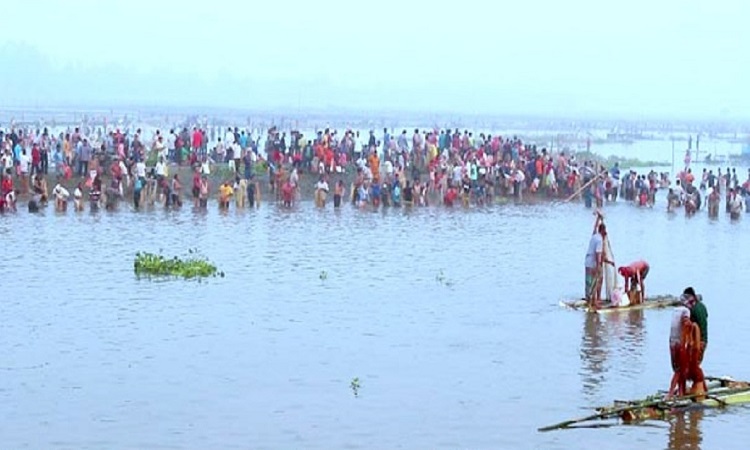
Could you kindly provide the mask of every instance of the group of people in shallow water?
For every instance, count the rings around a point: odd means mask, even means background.
[[[382,139],[376,139],[373,131],[366,138],[348,129],[341,137],[336,130],[319,131],[312,140],[293,130],[289,138],[274,127],[269,129],[261,152],[258,139],[234,126],[218,132],[219,138],[211,147],[205,131],[195,126],[191,135],[185,126],[179,134],[171,130],[166,136],[157,131],[148,146],[139,129],[132,138],[116,129],[89,140],[83,130],[77,128],[56,138],[46,130],[10,130],[2,134],[3,151],[2,210],[14,209],[19,196],[29,196],[29,208],[32,212],[52,198],[61,209],[71,196],[77,210],[88,204],[91,209],[115,209],[125,200],[136,209],[157,204],[171,208],[180,207],[185,196],[192,196],[194,208],[206,208],[210,199],[216,198],[221,209],[257,207],[265,190],[273,202],[290,208],[311,190],[316,207],[326,207],[331,196],[334,208],[349,203],[360,208],[439,205],[450,206],[492,205],[499,198],[583,199],[586,205],[600,207],[621,197],[643,206],[654,205],[657,189],[669,186],[668,174],[621,172],[619,163],[608,169],[592,161],[578,161],[575,155],[525,144],[521,139],[447,130],[417,130],[409,137],[405,129],[397,138],[384,128]],[[691,174],[686,171],[668,195],[670,206],[692,203]],[[50,193],[46,185],[50,160],[57,176],[55,187]],[[718,176],[709,198],[714,200],[725,176]],[[735,193],[739,191],[735,177],[727,181]],[[76,166],[80,182],[74,182],[71,167]],[[268,186],[258,180],[264,173],[268,176]],[[712,174],[706,174],[707,186],[711,184]],[[25,158],[27,148],[36,156]],[[179,170],[186,163],[193,171]],[[190,188],[183,190],[183,182],[190,182]],[[110,156],[97,159],[94,154]],[[180,174],[193,180],[181,180]]]
[[[667,209],[671,212],[683,206],[687,215],[693,215],[702,209],[704,204],[710,218],[718,218],[720,207],[723,200],[725,212],[735,221],[740,218],[743,212],[750,212],[750,168],[747,172],[747,177],[743,182],[739,178],[735,168],[727,168],[723,175],[720,167],[715,175],[713,170],[704,168],[700,180],[696,180],[690,168],[687,168],[678,175],[676,186],[670,188],[667,197]]]
[[[602,170],[597,178],[591,181],[591,186],[585,186],[583,195],[586,206],[601,208],[607,203],[614,202],[621,198],[640,207],[655,207],[658,190],[667,190],[666,200],[668,212],[672,213],[683,207],[687,216],[692,216],[704,206],[710,218],[717,218],[723,200],[725,212],[734,220],[739,219],[743,212],[750,212],[750,168],[744,180],[740,180],[735,168],[727,168],[723,174],[720,167],[715,175],[713,169],[704,169],[698,182],[689,167],[678,173],[674,185],[670,182],[668,174],[651,171],[646,174],[640,174],[632,170],[621,176],[620,165],[616,163],[609,171]]]

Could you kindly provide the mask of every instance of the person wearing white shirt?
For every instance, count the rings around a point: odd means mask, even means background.
[[[175,134],[173,129],[171,129],[167,137],[167,152],[169,161],[174,161],[176,157],[175,154],[175,148],[177,136]]]
[[[225,137],[224,141],[226,146],[229,146],[235,143],[235,137],[234,133],[231,128],[228,128]]]
[[[673,189],[673,193],[676,195],[678,200],[679,200],[679,204],[683,204],[685,200],[685,192],[681,184],[680,180],[677,180],[676,183],[675,187]]]
[[[10,173],[12,171],[13,165],[13,158],[9,150],[6,149],[4,153],[0,159],[0,161],[2,164],[2,168],[6,173]]]
[[[165,166],[164,161],[162,157],[161,156],[155,166],[155,173],[157,177],[162,177],[162,179],[165,175]]]
[[[513,176],[513,188],[515,197],[519,200],[523,199],[522,198],[522,194],[524,183],[526,179],[524,172],[520,169],[515,169],[515,172]]]
[[[201,167],[201,174],[206,176],[210,175],[210,160],[207,158],[202,162]]]
[[[164,158],[160,157],[157,163],[156,163],[154,171],[156,176],[156,188],[158,191],[158,200],[161,204],[165,199],[164,194],[163,184],[166,177],[166,166],[164,162]]]
[[[79,184],[74,191],[73,198],[74,196],[74,206],[75,211],[83,211],[83,193],[81,188],[81,184]]]
[[[125,183],[125,186],[130,186],[130,175],[128,172],[127,167],[124,161],[121,159],[118,164],[123,178]]]
[[[393,164],[388,158],[384,163],[384,167],[386,175],[386,179],[390,184],[394,169]]]
[[[452,174],[453,182],[456,186],[457,185],[461,182],[463,175],[463,167],[459,164],[455,164],[452,170]]]
[[[67,207],[67,200],[70,194],[68,190],[66,189],[59,183],[53,188],[52,194],[55,199],[56,211],[65,211]]]
[[[327,195],[329,191],[329,187],[327,182],[322,175],[319,180],[315,186],[316,190],[315,191],[315,202],[316,206],[321,208],[325,206]]]
[[[153,150],[157,152],[157,158],[161,160],[166,158],[166,147],[163,141],[163,140],[162,136],[158,136],[158,137],[155,143],[154,142]]]
[[[145,163],[141,160],[139,160],[135,165],[135,173],[136,177],[141,179],[142,182],[145,182],[146,174],[146,167]]]
[[[731,189],[729,193],[730,197],[729,205],[730,219],[735,220],[739,219],[744,208],[743,202],[743,198],[741,194],[733,189]]]
[[[29,193],[29,186],[28,173],[30,169],[31,159],[27,152],[24,147],[19,158],[19,164],[21,183],[21,193]]]
[[[27,153],[26,149],[23,149],[19,159],[20,163],[20,169],[22,173],[28,173],[31,160],[31,159]]]

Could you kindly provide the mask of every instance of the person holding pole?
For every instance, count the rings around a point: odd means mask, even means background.
[[[585,259],[585,298],[590,309],[595,310],[600,304],[604,264],[609,264],[614,265],[614,262],[609,261],[605,258],[604,247],[604,241],[607,237],[607,233],[601,212],[597,209],[594,229],[589,244]]]

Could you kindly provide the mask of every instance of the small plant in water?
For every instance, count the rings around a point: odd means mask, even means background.
[[[445,275],[443,269],[440,269],[438,273],[435,278],[437,283],[443,284],[445,281]]]
[[[452,287],[454,284],[454,282],[446,277],[446,276],[443,269],[440,269],[438,273],[435,278],[437,283],[444,285],[448,287]]]
[[[204,257],[199,255],[197,250],[189,248],[188,252],[190,256],[184,260],[176,256],[170,259],[160,254],[156,254],[145,252],[137,252],[134,262],[134,271],[137,276],[180,277],[187,279],[196,278],[200,281],[200,279],[210,277],[224,277],[224,272],[218,271],[217,267],[211,263]]]
[[[356,378],[353,378],[350,384],[350,387],[353,392],[355,397],[358,397],[358,393],[361,386],[360,381],[358,377],[354,377]]]
[[[328,275],[326,271],[324,270],[322,270],[319,275],[319,279],[322,281],[324,281],[327,279]]]

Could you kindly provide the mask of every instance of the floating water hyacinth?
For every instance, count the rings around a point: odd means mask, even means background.
[[[134,263],[134,271],[136,275],[141,276],[164,277],[179,277],[187,279],[215,277],[217,276],[224,277],[224,272],[220,272],[215,265],[210,262],[204,257],[199,256],[197,250],[189,250],[190,257],[182,259],[176,256],[172,258],[167,258],[160,254],[155,254],[147,252],[137,252]]]

